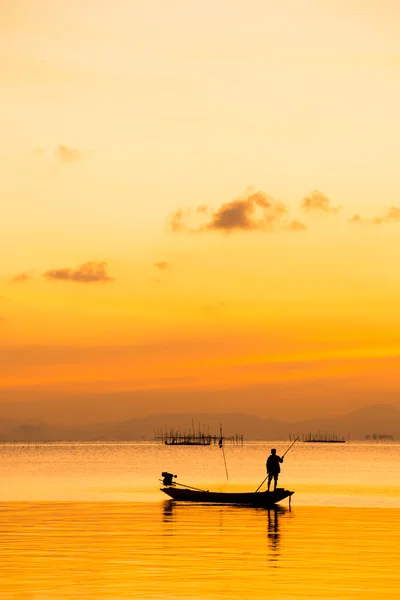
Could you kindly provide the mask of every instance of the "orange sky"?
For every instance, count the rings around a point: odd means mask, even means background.
[[[279,415],[274,399],[297,414],[328,414],[388,398],[397,404],[400,325],[400,177],[397,158],[400,135],[400,42],[396,30],[400,9],[394,0],[301,1],[221,0],[133,0],[69,0],[0,0],[0,90],[1,98],[0,193],[4,216],[0,223],[3,262],[0,274],[0,409],[10,403],[68,391],[84,405],[87,395],[134,390],[152,390],[152,402],[135,401],[125,410],[127,417],[164,409],[202,412],[216,389],[248,390],[247,400],[221,401],[217,410],[239,410]],[[266,397],[254,392],[254,385],[269,391]],[[174,402],[173,389],[188,392]]]

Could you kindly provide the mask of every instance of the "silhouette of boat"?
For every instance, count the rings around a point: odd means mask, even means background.
[[[172,478],[176,476],[166,472],[162,472],[164,487],[160,490],[176,501],[219,504],[231,504],[263,507],[268,508],[287,498],[290,499],[294,492],[282,488],[278,488],[274,491],[270,492],[211,492],[207,490],[202,490],[174,482]],[[176,487],[179,484],[180,488]]]

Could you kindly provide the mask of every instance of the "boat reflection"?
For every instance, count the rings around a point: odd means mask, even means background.
[[[261,554],[275,569],[278,565],[282,551],[281,546],[281,537],[287,526],[289,521],[294,515],[289,508],[278,506],[269,509],[257,507],[219,504],[221,505],[177,502],[169,499],[162,504],[162,518],[165,528],[164,535],[182,539],[186,535],[195,537],[199,545],[207,545],[207,538],[218,533],[222,541],[221,548],[225,548],[227,553],[231,552],[232,548],[240,542],[242,546],[244,538],[249,545],[254,544],[258,546]]]
[[[280,552],[279,551],[280,540],[279,519],[279,515],[280,511],[284,511],[284,509],[278,507],[275,509],[268,510],[268,529],[267,536],[269,544],[269,547],[271,551],[268,556],[268,560],[273,562],[278,560]]]
[[[168,500],[163,502],[163,522],[166,523],[172,522],[173,520],[174,515],[173,514],[173,510],[175,502],[172,500]]]
[[[226,508],[226,511],[237,511],[241,513],[249,513],[253,514],[260,513],[268,515],[268,520],[273,519],[275,524],[278,514],[291,514],[291,507],[288,508],[278,505],[272,508],[269,508],[257,506],[232,504],[220,503],[222,504],[214,503],[212,504],[195,502],[197,503],[180,502],[172,499],[164,501],[163,506],[164,521],[169,521],[171,517],[176,511],[183,510],[195,510],[200,508],[205,510],[212,511],[216,508],[221,509]]]

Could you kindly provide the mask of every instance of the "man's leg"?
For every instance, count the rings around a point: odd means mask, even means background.
[[[278,475],[279,474],[275,474],[274,477],[274,491],[275,491],[277,487]]]
[[[270,473],[268,476],[268,493],[270,490],[270,486],[272,478],[272,476]]]

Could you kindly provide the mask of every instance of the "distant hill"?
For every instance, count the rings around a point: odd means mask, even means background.
[[[400,410],[391,405],[385,404],[376,404],[355,410],[338,417],[329,419],[317,419],[305,421],[296,425],[303,431],[313,432],[317,431],[340,434],[353,439],[363,439],[365,435],[372,435],[372,433],[393,435],[394,438],[400,439]]]
[[[392,435],[394,439],[400,439],[400,410],[389,404],[375,404],[332,418],[319,418],[302,421],[286,421],[274,419],[266,419],[243,413],[216,414],[208,413],[194,415],[184,414],[158,414],[109,424],[100,423],[78,426],[60,426],[37,420],[0,419],[0,441],[7,441],[104,440],[152,440],[157,433],[180,429],[181,433],[187,432],[194,426],[195,431],[201,430],[212,435],[217,434],[222,423],[224,436],[231,436],[237,434],[243,435],[245,440],[284,440],[289,438],[289,434],[304,435],[311,433],[334,434],[352,439],[364,439],[365,435],[381,434]]]

